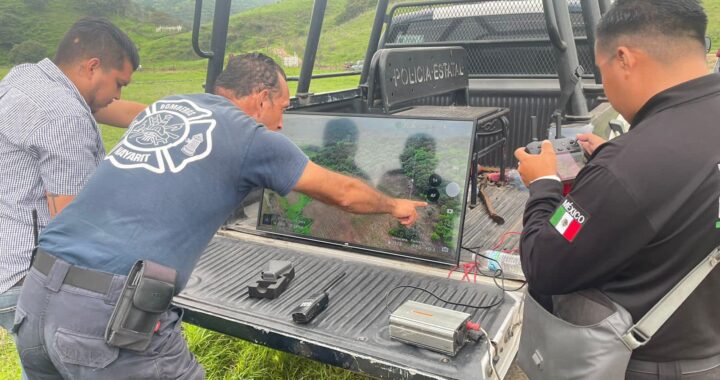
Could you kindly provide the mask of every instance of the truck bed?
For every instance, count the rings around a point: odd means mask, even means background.
[[[412,285],[434,292],[439,296],[453,301],[478,305],[490,305],[501,299],[503,303],[490,309],[452,308],[472,314],[472,320],[480,323],[489,333],[497,349],[496,367],[501,377],[506,373],[514,357],[519,339],[522,294],[502,291],[489,279],[478,277],[477,282],[461,281],[462,273],[456,272],[448,279],[449,269],[322,246],[283,240],[262,236],[253,230],[254,217],[233,227],[244,232],[224,231],[214,238],[197,265],[185,290],[173,302],[184,309],[186,322],[377,378],[435,378],[458,379],[494,378],[490,371],[488,349],[485,341],[467,344],[454,358],[390,340],[388,330],[389,313],[407,299],[445,306],[424,292],[405,289],[394,291],[385,303],[387,291],[399,285]],[[489,194],[497,210],[506,220],[505,226],[498,226],[487,217],[484,207],[480,205],[467,213],[464,232],[463,246],[492,248],[506,231],[519,231],[526,192],[509,186],[489,188]],[[248,297],[247,285],[252,284],[268,261],[274,259],[292,261],[295,267],[295,277],[286,291],[276,300],[252,299]],[[322,288],[326,282],[340,272],[347,272],[346,277],[330,291],[329,308],[308,325],[297,325],[292,322],[290,312],[304,297]],[[517,243],[516,239],[505,243],[504,248]],[[251,206],[246,212],[254,216]],[[515,284],[508,282],[511,289]]]

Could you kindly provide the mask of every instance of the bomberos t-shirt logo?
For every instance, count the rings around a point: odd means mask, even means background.
[[[180,172],[191,162],[200,160],[208,156],[212,149],[212,131],[216,124],[211,111],[200,107],[190,100],[161,100],[151,105],[133,121],[124,137],[120,142],[106,157],[117,168],[125,169],[144,168],[154,173],[161,174],[168,170],[174,173]]]

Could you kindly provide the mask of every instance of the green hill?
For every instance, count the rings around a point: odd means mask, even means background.
[[[199,57],[192,51],[190,30],[185,26],[183,32],[157,32],[157,26],[181,23],[172,16],[158,11],[166,3],[177,3],[173,9],[176,13],[194,1],[186,0],[175,2],[167,0],[157,1],[154,9],[140,7],[151,0],[2,0],[0,4],[0,65],[12,64],[11,49],[22,42],[35,41],[46,52],[40,56],[53,56],[59,40],[72,23],[85,15],[99,15],[107,17],[128,33],[140,50],[141,60],[144,67],[171,66],[184,66],[183,61],[198,61]],[[276,58],[297,55],[302,58],[312,11],[313,0],[253,0],[245,3],[238,0],[245,7],[255,4],[272,2],[267,5],[247,10],[232,16],[228,36],[227,53],[237,53],[252,51],[262,51]],[[317,54],[317,68],[340,68],[343,64],[363,58],[372,21],[375,0],[334,0],[329,2],[323,27],[323,35]],[[210,25],[204,25],[201,32],[201,46],[209,50]]]
[[[135,0],[133,1],[147,9],[165,13],[174,18],[177,19],[187,26],[191,26],[193,22],[195,6],[195,0]],[[231,14],[235,14],[256,7],[278,2],[280,0],[236,0],[231,2]],[[202,13],[202,23],[211,22],[213,14],[214,4],[214,0],[207,0],[203,2]]]
[[[0,64],[7,64],[12,63],[10,59],[12,48],[21,43],[29,41],[36,41],[46,52],[40,56],[53,56],[61,38],[73,23],[82,17],[91,15],[108,17],[127,31],[132,31],[131,36],[135,38],[138,45],[143,44],[149,39],[161,38],[168,34],[157,33],[149,34],[150,29],[154,32],[156,26],[152,21],[152,17],[160,17],[167,19],[166,15],[160,15],[146,12],[130,0],[1,0],[0,5]],[[138,21],[146,17],[147,21]]]
[[[313,0],[283,0],[277,3],[252,9],[231,17],[227,40],[227,53],[236,53],[255,51],[260,51],[277,58],[297,54],[301,59],[303,54],[310,22],[313,4]],[[328,3],[321,41],[317,53],[316,66],[321,67],[340,67],[343,63],[362,59],[371,27],[374,11],[374,0],[334,0]],[[191,47],[191,35],[189,32],[150,41],[143,48],[143,60],[154,63],[158,62],[197,59]],[[201,44],[205,49],[209,49],[210,26],[204,26],[201,31]]]

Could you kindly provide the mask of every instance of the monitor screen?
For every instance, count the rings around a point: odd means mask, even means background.
[[[289,113],[285,115],[282,132],[304,151],[313,162],[329,169],[358,178],[389,196],[427,201],[430,206],[419,209],[419,219],[413,226],[406,228],[390,215],[355,215],[312,199],[294,191],[284,198],[266,188],[258,216],[258,229],[276,234],[340,245],[353,248],[443,263],[454,264],[458,262],[469,172],[471,144],[474,131],[474,120],[436,120],[372,116],[357,116]]]

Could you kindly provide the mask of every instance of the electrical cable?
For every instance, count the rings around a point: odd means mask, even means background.
[[[416,286],[408,285],[400,285],[391,289],[386,293],[385,300],[385,307],[389,314],[393,314],[392,313],[389,306],[389,297],[392,292],[398,289],[408,288],[421,291],[429,294],[436,299],[447,304],[458,306],[471,308],[476,309],[489,309],[497,306],[503,303],[505,299],[505,291],[502,292],[500,299],[488,305],[472,305],[453,302],[443,299],[436,295],[432,292],[422,288]]]
[[[493,278],[493,281],[497,287],[504,291],[518,291],[524,288],[526,284],[526,281],[516,280],[512,280],[515,281],[522,282],[522,284],[516,288],[511,289],[505,288],[505,276],[501,264],[497,260],[479,253],[479,251],[482,247],[462,247],[460,248],[473,254],[473,260],[474,268],[470,269],[483,276]],[[488,260],[496,263],[499,269],[490,272],[493,274],[485,274],[480,268],[480,264],[478,261],[478,256],[482,257]],[[468,272],[464,272],[466,276],[463,277],[463,279],[467,276]],[[499,285],[498,280],[499,277],[501,281]],[[478,252],[474,251],[476,248]],[[457,268],[456,266],[453,271]]]
[[[495,355],[494,353],[495,349],[489,335],[486,330],[484,330],[481,326],[480,331],[484,334],[486,341],[487,345],[487,349],[489,357],[489,363],[492,371],[495,375],[495,377],[499,380],[501,380],[497,371],[494,365],[494,359]]]
[[[497,260],[493,259],[479,253],[479,249],[483,247],[467,247],[461,246],[461,248],[473,254],[473,261],[471,266],[466,265],[467,270],[462,271],[464,274],[463,279],[467,278],[469,282],[469,274],[473,271],[476,277],[478,273],[487,277],[492,277],[495,285],[502,291],[500,299],[491,304],[478,306],[453,302],[443,299],[436,295],[432,292],[416,286],[408,285],[400,285],[393,288],[388,291],[385,296],[385,307],[389,314],[392,314],[389,303],[390,295],[393,291],[400,289],[407,288],[421,291],[427,293],[436,299],[446,304],[477,309],[489,309],[497,306],[503,303],[505,299],[505,292],[510,291],[520,291],[527,283],[523,281],[519,287],[512,289],[505,288],[505,277],[500,264]],[[477,256],[482,257],[497,263],[499,269],[492,272],[492,275],[485,274],[480,268]],[[499,241],[495,246],[496,248],[503,244],[507,236],[512,235],[519,235],[519,232],[508,231],[502,234]],[[456,265],[449,273],[448,279],[453,272],[460,268]],[[501,283],[497,282],[500,277]],[[473,251],[478,249],[478,252]]]
[[[496,263],[499,269],[495,271],[493,271],[495,275],[492,276],[494,284],[504,291],[518,291],[522,289],[526,286],[527,282],[526,281],[514,280],[512,281],[518,281],[523,283],[516,288],[512,289],[505,288],[505,276],[500,263],[496,260],[484,255],[477,252],[473,252],[474,256],[474,261],[477,268],[481,275],[485,275],[479,269],[478,256],[482,257],[488,260],[490,260]],[[497,283],[497,277],[501,278],[501,285]]]

